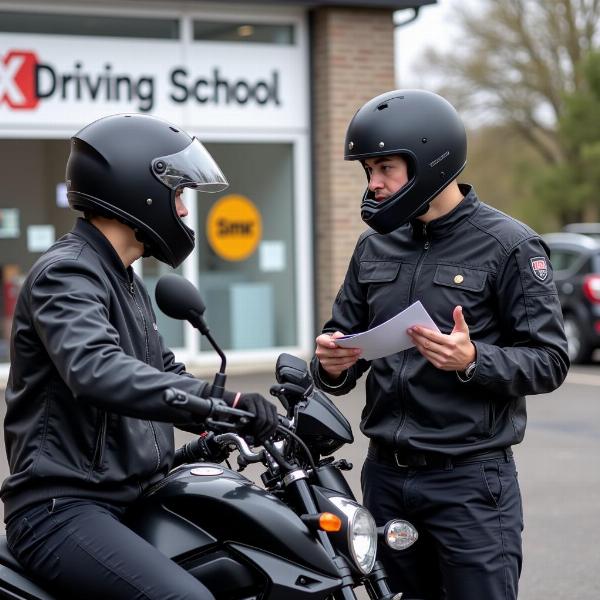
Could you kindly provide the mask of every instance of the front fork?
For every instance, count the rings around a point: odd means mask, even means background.
[[[402,597],[402,593],[392,593],[387,583],[387,576],[383,566],[380,561],[376,561],[371,573],[365,578],[365,587],[369,595],[372,600],[400,600]]]
[[[343,558],[337,554],[326,532],[318,530],[317,535],[327,553],[337,566],[342,582],[342,587],[334,594],[335,600],[357,600],[353,589],[355,582],[351,569]],[[401,600],[402,594],[393,594],[387,584],[386,574],[382,564],[377,560],[372,571],[365,579],[365,586],[371,600]],[[319,512],[304,474],[299,470],[295,472],[303,475],[293,477],[287,482],[288,488],[294,489],[297,500],[307,514],[315,514]]]

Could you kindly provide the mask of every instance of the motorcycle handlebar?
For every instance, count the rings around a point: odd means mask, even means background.
[[[252,451],[244,439],[237,434],[229,432],[217,435],[214,439],[215,442],[224,446],[232,444],[236,446],[241,456],[249,463],[259,462],[263,460],[264,456],[264,451],[254,452]]]
[[[228,406],[224,401],[214,398],[204,398],[193,395],[184,391],[173,388],[169,388],[164,393],[164,399],[167,404],[184,409],[197,416],[203,419],[214,416],[232,416],[240,418],[254,418],[253,414],[246,411]]]
[[[210,416],[214,411],[214,401],[209,398],[203,398],[195,396],[174,388],[169,388],[164,393],[164,401],[171,406],[183,408],[203,418]]]
[[[255,415],[247,411],[228,406],[224,401],[214,398],[202,398],[174,388],[169,388],[164,393],[164,399],[167,404],[182,408],[199,417],[206,418],[213,416],[234,416],[239,417],[254,418]],[[292,421],[278,414],[278,419],[281,425],[287,429],[292,427]]]

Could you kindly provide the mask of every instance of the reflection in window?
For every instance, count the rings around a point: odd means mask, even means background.
[[[241,22],[218,22],[194,21],[194,40],[232,42],[244,42],[261,43],[283,45],[294,45],[294,26],[283,24],[264,24]]]

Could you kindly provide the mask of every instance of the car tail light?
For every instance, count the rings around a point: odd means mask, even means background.
[[[589,275],[584,278],[583,287],[583,291],[585,295],[591,302],[600,304],[600,275]]]

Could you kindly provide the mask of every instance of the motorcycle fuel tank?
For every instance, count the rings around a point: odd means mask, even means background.
[[[257,548],[333,577],[339,576],[336,566],[299,517],[280,500],[239,473],[213,463],[199,463],[178,468],[150,490],[135,506],[131,513],[128,524],[131,528],[166,555],[174,559],[180,556],[214,545],[228,543]]]

